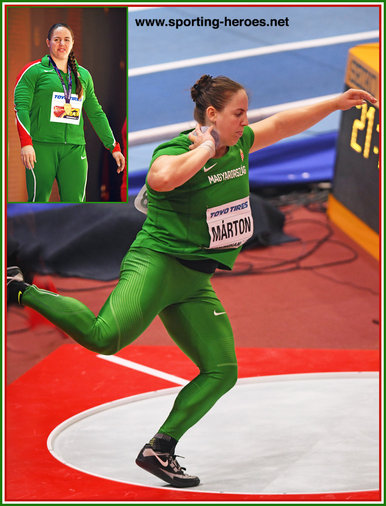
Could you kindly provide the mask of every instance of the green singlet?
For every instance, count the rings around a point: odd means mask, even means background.
[[[113,354],[131,343],[145,330],[158,314],[176,345],[199,367],[199,374],[181,390],[168,417],[158,431],[178,439],[209,410],[219,398],[233,386],[237,379],[237,366],[232,328],[225,311],[211,285],[211,274],[190,268],[179,261],[215,260],[223,268],[231,269],[240,247],[239,242],[249,237],[248,164],[248,152],[253,142],[253,133],[249,127],[245,127],[243,136],[235,146],[231,146],[224,157],[208,161],[198,174],[179,188],[167,193],[159,193],[149,190],[148,216],[142,229],[122,262],[119,282],[103,306],[97,317],[83,304],[75,299],[59,295],[31,286],[26,289],[22,297],[22,304],[38,311],[87,349],[104,354]],[[153,158],[176,150],[187,151],[190,142],[184,133],[156,149]]]
[[[249,168],[248,161],[249,151],[255,138],[251,127],[245,127],[243,135],[235,145],[229,147],[228,151],[223,157],[210,159],[200,171],[183,185],[169,192],[155,192],[147,184],[148,206],[147,218],[133,245],[143,246],[184,259],[210,259],[218,261],[221,268],[231,269],[243,243],[253,234],[253,221],[248,221],[249,201]],[[160,155],[178,155],[189,151],[190,141],[186,131],[172,140],[160,145],[154,152],[150,166]],[[241,238],[240,231],[244,232]]]

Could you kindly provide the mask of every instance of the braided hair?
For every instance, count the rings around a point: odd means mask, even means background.
[[[231,95],[240,90],[244,90],[243,86],[227,77],[223,76],[213,77],[207,74],[200,77],[191,89],[191,98],[195,103],[194,118],[199,124],[204,125],[206,120],[206,111],[209,106],[212,106],[219,111],[223,110]]]
[[[79,99],[83,94],[83,88],[80,80],[80,76],[78,68],[78,64],[75,58],[73,50],[70,51],[68,58],[68,63],[75,77],[76,93]],[[50,27],[47,37],[48,40],[51,40],[53,33],[56,29],[62,27],[68,29],[71,34],[73,41],[74,39],[74,35],[73,31],[70,26],[64,23],[56,23]]]
[[[78,69],[78,64],[75,58],[73,51],[72,50],[69,54],[68,61],[69,65],[73,72],[75,77],[76,91],[76,93],[79,99],[82,97],[83,93],[83,88],[80,79],[79,80],[80,75]]]

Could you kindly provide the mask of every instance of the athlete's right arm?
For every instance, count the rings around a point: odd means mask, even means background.
[[[32,145],[26,145],[21,148],[21,159],[23,164],[26,168],[32,170],[34,167],[35,162],[36,164],[36,156],[35,151]]]
[[[26,168],[31,169],[33,168],[36,161],[35,151],[32,145],[32,140],[30,132],[30,113],[34,96],[37,73],[33,65],[30,64],[21,71],[17,79],[14,94],[15,110],[17,127],[21,145],[21,159]]]
[[[204,133],[196,129],[194,134],[190,133],[188,138],[194,142],[190,146],[190,151],[177,155],[162,155],[157,158],[150,167],[147,179],[147,183],[154,191],[163,192],[168,192],[182,185],[190,179],[204,166],[207,161],[215,155],[215,144],[213,138],[210,134],[210,130]]]

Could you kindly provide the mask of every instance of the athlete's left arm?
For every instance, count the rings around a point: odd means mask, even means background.
[[[271,145],[284,138],[292,136],[302,132],[314,125],[333,112],[340,110],[346,110],[358,105],[363,104],[366,100],[372,103],[378,102],[372,95],[364,91],[355,89],[350,89],[336,97],[307,106],[299,108],[290,109],[276,114],[256,123],[250,125],[254,133],[254,142],[250,150],[251,153],[265,147]]]
[[[125,164],[125,159],[120,149],[119,143],[116,141],[108,120],[95,94],[93,82],[91,75],[88,72],[87,77],[87,83],[81,82],[86,85],[84,91],[85,97],[83,107],[96,133],[106,148],[109,149],[117,164],[117,171],[118,173],[123,171]]]

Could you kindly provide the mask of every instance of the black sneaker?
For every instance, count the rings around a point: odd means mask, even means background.
[[[191,487],[199,485],[200,481],[198,477],[185,474],[185,468],[181,467],[177,461],[176,456],[169,453],[163,453],[154,450],[150,444],[146,444],[142,449],[137,457],[136,462],[138,466],[151,473],[177,488]]]
[[[7,267],[7,298],[9,303],[14,303],[21,304],[21,296],[24,291],[29,285],[25,281],[22,273],[19,267],[15,266]]]

